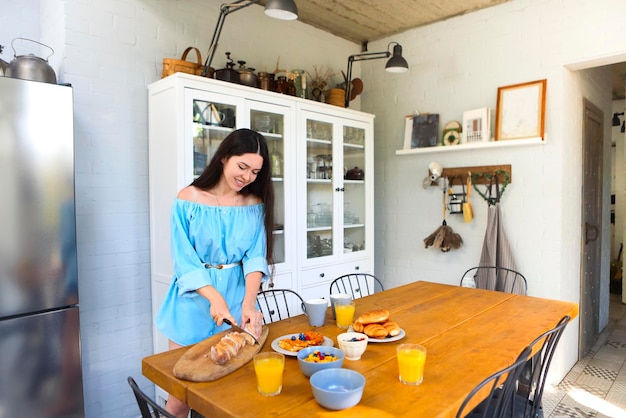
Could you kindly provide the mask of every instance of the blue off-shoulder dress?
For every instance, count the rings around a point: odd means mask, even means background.
[[[245,292],[245,276],[249,273],[257,271],[262,272],[264,282],[268,277],[268,266],[266,258],[266,240],[264,224],[264,204],[257,204],[246,206],[210,206],[176,198],[172,208],[171,223],[171,248],[174,271],[174,277],[168,292],[155,318],[156,327],[169,339],[180,345],[190,345],[203,340],[229,327],[227,324],[217,327],[210,314],[210,302],[195,291],[207,285],[213,286],[224,298],[234,318],[241,324],[241,307]],[[206,264],[214,265],[240,263],[236,267],[220,269],[204,267]]]

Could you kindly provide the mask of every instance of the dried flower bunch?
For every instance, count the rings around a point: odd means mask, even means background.
[[[315,64],[313,67],[315,75],[314,78],[307,70],[307,73],[311,81],[312,88],[318,88],[323,91],[329,85],[330,81],[335,74],[335,72],[330,68],[325,68],[323,65],[319,67]]]

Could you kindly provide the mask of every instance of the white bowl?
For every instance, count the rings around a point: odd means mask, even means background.
[[[366,350],[368,342],[368,338],[366,334],[354,332],[347,332],[338,335],[337,340],[339,348],[345,353],[345,359],[350,360],[359,360],[363,354]]]

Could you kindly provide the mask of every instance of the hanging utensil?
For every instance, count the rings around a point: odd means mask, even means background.
[[[458,249],[463,243],[461,236],[453,231],[451,227],[447,225],[446,219],[447,205],[447,194],[446,180],[444,177],[443,184],[443,221],[441,226],[437,228],[434,232],[424,239],[425,248],[431,246],[435,248],[440,248],[442,252],[447,252],[453,249]]]
[[[466,223],[472,222],[473,217],[473,208],[470,202],[472,185],[471,172],[468,172],[466,190],[466,198],[462,208],[464,219]]]

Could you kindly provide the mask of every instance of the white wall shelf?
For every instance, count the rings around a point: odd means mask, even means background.
[[[465,150],[484,149],[520,146],[546,144],[542,137],[534,137],[532,138],[528,138],[511,140],[493,141],[480,142],[459,144],[460,145],[441,146],[396,150],[396,155],[408,155],[432,153],[461,151]]]

